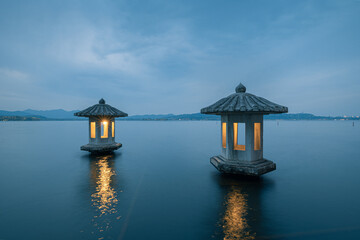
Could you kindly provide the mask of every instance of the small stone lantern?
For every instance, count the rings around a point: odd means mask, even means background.
[[[253,176],[259,176],[276,169],[276,164],[269,160],[263,158],[263,115],[270,114],[287,113],[289,108],[274,103],[260,97],[247,93],[245,86],[240,83],[236,88],[236,93],[230,95],[205,108],[201,109],[201,113],[206,114],[210,114],[221,115],[221,155],[212,157],[210,161],[220,172],[234,174]]]
[[[75,116],[84,117],[89,117],[89,143],[85,145],[81,146],[81,150],[90,152],[96,154],[108,153],[118,149],[123,145],[115,142],[115,117],[125,117],[129,115],[105,103],[105,99],[101,99],[98,104],[96,104],[84,110],[74,113]]]

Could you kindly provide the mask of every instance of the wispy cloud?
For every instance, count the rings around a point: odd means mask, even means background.
[[[0,98],[0,109],[24,109],[29,103],[39,109],[54,108],[72,109],[85,107],[104,97],[114,104],[124,106],[129,113],[167,113],[196,112],[202,107],[233,92],[239,81],[244,82],[250,92],[290,106],[290,111],[305,111],[320,114],[355,114],[359,109],[350,103],[360,101],[359,95],[353,94],[353,89],[359,90],[357,65],[360,53],[359,45],[360,35],[358,31],[360,19],[358,13],[360,7],[357,2],[328,1],[324,3],[313,1],[293,1],[289,3],[265,0],[262,7],[252,1],[231,2],[225,5],[214,2],[199,2],[187,1],[167,3],[151,2],[138,6],[126,2],[80,1],[75,4],[71,1],[59,5],[48,2],[39,2],[36,8],[4,1],[0,5],[0,29],[3,34],[0,40],[0,78],[3,88]],[[338,87],[335,82],[340,79],[344,95],[342,99],[337,96],[329,97]],[[324,99],[316,106],[309,101],[300,101],[304,96],[308,99]],[[50,97],[51,101],[42,102],[41,99]],[[332,107],[336,100],[338,108]]]

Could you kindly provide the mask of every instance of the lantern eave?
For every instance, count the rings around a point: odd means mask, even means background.
[[[246,93],[246,87],[240,83],[236,88],[236,92],[230,95],[219,100],[211,105],[201,109],[201,113],[204,114],[220,115],[231,114],[253,113],[260,114],[274,114],[287,113],[289,108],[270,101],[262,97],[257,96],[253,94]]]
[[[74,113],[74,116],[83,117],[114,117],[112,118],[121,117],[126,117],[129,115],[128,114],[108,104],[106,104],[104,99],[100,99],[99,103],[89,107],[81,111]]]

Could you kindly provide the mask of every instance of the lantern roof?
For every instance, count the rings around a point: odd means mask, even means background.
[[[246,92],[246,87],[240,83],[235,90],[237,92],[232,94],[227,97],[221,99],[215,103],[207,107],[201,109],[201,113],[206,114],[211,114],[220,115],[224,114],[247,113],[273,114],[282,113],[288,113],[288,108],[284,106],[274,103],[264,98],[256,96],[252,94]]]
[[[123,117],[129,116],[128,115],[128,114],[121,111],[116,108],[109,105],[105,103],[105,101],[102,97],[99,101],[99,103],[87,108],[84,110],[74,113],[75,116],[83,117],[100,116]]]

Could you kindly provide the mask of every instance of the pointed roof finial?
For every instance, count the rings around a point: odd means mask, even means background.
[[[105,101],[102,97],[99,101],[99,104],[105,104]]]
[[[246,87],[241,83],[236,87],[235,91],[236,89],[236,93],[245,93],[246,91]]]

